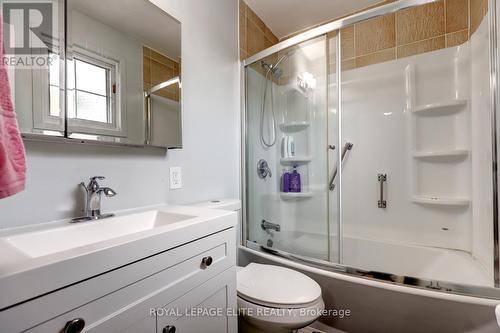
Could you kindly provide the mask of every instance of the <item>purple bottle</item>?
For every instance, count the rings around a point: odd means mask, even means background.
[[[289,178],[289,192],[301,192],[301,184],[300,173],[298,173],[297,168],[297,166],[294,166],[293,171],[290,175]]]
[[[290,172],[289,174],[288,170],[283,170],[282,183],[282,192],[289,192],[290,184]]]

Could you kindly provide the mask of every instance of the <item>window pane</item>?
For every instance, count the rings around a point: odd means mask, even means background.
[[[75,87],[75,71],[74,60],[67,59],[67,80],[66,84],[67,86],[67,90],[73,90]]]
[[[49,81],[50,85],[59,86],[59,56],[52,54],[51,53],[51,57],[52,61],[49,66]]]
[[[76,60],[76,89],[88,91],[97,94],[103,95],[107,95],[106,88],[107,69],[87,63],[80,60]]]
[[[69,90],[69,88],[66,92],[67,103],[66,116],[69,118],[76,118],[76,112],[75,95],[75,91],[73,90]]]
[[[107,109],[107,104],[106,97],[96,95],[79,91],[77,91],[77,118],[82,119],[100,122],[106,123],[108,122]]]
[[[60,115],[59,93],[59,87],[57,86],[51,86],[53,85],[49,86],[49,90],[50,106],[49,115],[59,117]]]

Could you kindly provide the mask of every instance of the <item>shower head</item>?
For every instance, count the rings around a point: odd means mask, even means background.
[[[281,62],[289,56],[288,53],[284,53],[274,64],[267,63],[263,61],[261,66],[267,70],[266,75],[267,77],[267,74],[271,73],[275,79],[280,79],[283,74],[283,70],[279,67],[278,67]]]
[[[283,73],[282,69],[278,67],[275,67],[271,69],[271,72],[274,78],[276,79],[280,79]]]

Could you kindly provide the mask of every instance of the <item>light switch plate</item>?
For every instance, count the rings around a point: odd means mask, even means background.
[[[181,167],[170,167],[170,189],[178,189],[182,188],[182,171]]]

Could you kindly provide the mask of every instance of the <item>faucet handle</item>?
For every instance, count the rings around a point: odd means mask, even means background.
[[[103,180],[106,178],[103,176],[94,176],[90,178],[90,181],[88,185],[87,186],[87,190],[95,192],[96,191],[100,188],[100,186],[97,181],[98,180]]]
[[[113,189],[106,187],[105,188],[101,188],[102,192],[108,197],[112,197],[116,195],[117,194]]]

